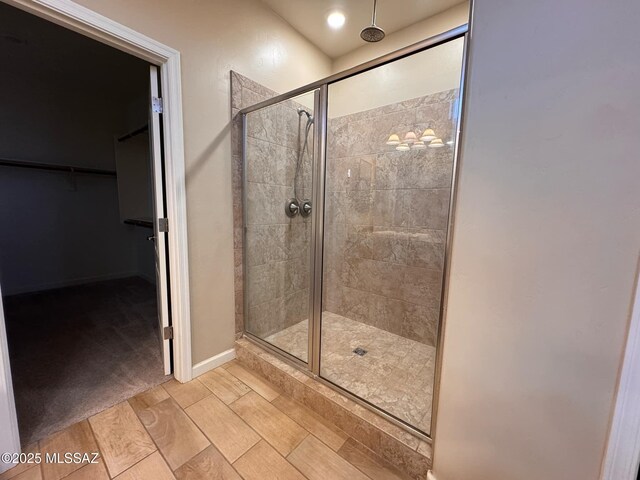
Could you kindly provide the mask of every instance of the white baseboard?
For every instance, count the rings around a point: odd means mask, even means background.
[[[214,356],[207,359],[193,366],[193,378],[195,378],[236,358],[236,354],[235,350],[236,349],[232,348]]]
[[[435,476],[431,470],[429,470],[427,474],[427,480],[437,480]]]

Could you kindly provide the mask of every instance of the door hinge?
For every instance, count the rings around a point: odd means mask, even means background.
[[[169,229],[168,223],[168,219],[166,218],[158,218],[158,231],[161,232],[168,232],[168,227]]]
[[[163,328],[163,339],[165,340],[169,340],[173,339],[173,328],[172,326],[168,326]]]
[[[158,97],[152,97],[152,112],[157,113],[163,113],[164,108],[163,107],[163,99]]]

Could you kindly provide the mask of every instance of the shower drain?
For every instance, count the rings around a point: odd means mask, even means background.
[[[366,350],[360,347],[358,347],[352,351],[359,356],[364,356],[367,352]]]

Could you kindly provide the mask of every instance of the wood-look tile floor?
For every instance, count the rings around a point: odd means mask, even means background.
[[[272,384],[233,361],[183,385],[172,380],[129,399],[29,446],[24,452],[45,454],[86,453],[99,452],[97,463],[48,463],[19,465],[0,475],[0,480],[79,480],[83,479],[152,480],[191,480],[204,479],[227,480],[335,480],[387,480],[408,478],[371,451],[350,437],[335,425],[322,418],[306,407],[283,394]]]

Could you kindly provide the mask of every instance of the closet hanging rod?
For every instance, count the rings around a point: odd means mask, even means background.
[[[71,165],[50,164],[27,161],[22,161],[11,159],[0,158],[0,166],[24,168],[52,171],[57,171],[75,173],[117,177],[116,171],[112,170],[97,169],[91,168],[71,166]]]

